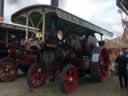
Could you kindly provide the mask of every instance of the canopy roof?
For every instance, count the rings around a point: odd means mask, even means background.
[[[14,24],[10,22],[6,23],[8,22],[2,21],[4,22],[0,22],[0,44],[2,41],[2,45],[4,41],[5,42],[7,39],[7,35],[9,40],[10,37],[11,39],[11,36],[14,36],[18,39],[25,39],[26,33],[26,26],[21,25],[17,24]],[[28,27],[28,33],[29,31],[28,37],[34,36],[34,34],[36,34],[37,29],[36,28]]]
[[[0,22],[0,28],[9,29],[13,30],[17,30],[18,33],[18,30],[24,32],[25,32],[26,28],[27,27],[22,25],[16,24],[10,23],[12,24],[4,22]],[[33,33],[37,31],[37,29],[35,28],[30,27],[28,28],[29,32],[33,32]]]
[[[20,17],[26,17],[31,13],[35,11],[37,11],[43,14],[44,13],[49,13],[51,12],[56,14],[57,16],[58,17],[72,23],[72,24],[76,24],[77,25],[82,27],[80,28],[92,30],[91,32],[94,32],[99,33],[103,35],[113,36],[111,35],[114,35],[110,32],[106,30],[91,23],[80,18],[69,13],[58,8],[54,8],[50,6],[46,5],[32,5],[34,6],[30,6],[22,9],[18,11],[12,15],[12,21],[16,23],[17,18]]]
[[[127,15],[128,13],[128,0],[117,0],[117,6],[123,10]]]

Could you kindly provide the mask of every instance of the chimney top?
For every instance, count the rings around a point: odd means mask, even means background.
[[[4,17],[4,0],[0,0],[0,21],[3,21]]]
[[[59,1],[58,3],[59,0],[51,0],[51,6],[54,7],[58,8]]]

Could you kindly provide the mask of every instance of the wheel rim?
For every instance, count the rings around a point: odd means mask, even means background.
[[[39,65],[38,65],[34,66],[34,68],[32,69],[31,76],[31,84],[33,88],[37,88],[44,85],[46,80],[46,71]]]
[[[76,68],[72,67],[74,68],[70,68],[66,73],[64,79],[64,84],[65,92],[68,93],[73,93],[71,92],[75,91],[76,87],[77,89],[78,83],[78,76]]]
[[[15,79],[16,77],[16,66],[13,64],[1,64],[0,67],[0,80],[5,81],[10,81]]]
[[[109,55],[107,49],[103,48],[100,53],[99,58],[99,71],[101,80],[105,80],[107,78],[109,70],[109,66],[110,62]]]

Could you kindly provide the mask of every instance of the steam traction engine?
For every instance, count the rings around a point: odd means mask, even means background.
[[[58,84],[62,90],[63,91],[67,93],[69,93],[74,92],[78,85],[79,76],[82,76],[86,74],[86,73],[90,73],[95,79],[99,81],[103,81],[107,78],[108,74],[110,61],[109,58],[109,54],[106,48],[104,48],[103,43],[105,42],[101,41],[98,47],[98,42],[95,35],[97,33],[102,36],[104,34],[112,37],[112,33],[109,32],[88,22],[62,10],[58,8],[54,8],[50,6],[42,5],[33,5],[35,6],[31,6],[24,8],[17,12],[12,15],[12,21],[19,24],[23,24],[27,26],[35,27],[39,29],[39,33],[36,39],[35,39],[30,42],[28,38],[27,29],[26,32],[26,36],[27,50],[33,50],[31,51],[31,55],[36,56],[36,62],[29,64],[28,72],[27,74],[27,78],[28,84],[30,88],[36,88],[45,84],[47,80],[54,80],[52,81],[58,80]],[[31,43],[34,42],[36,43]]]

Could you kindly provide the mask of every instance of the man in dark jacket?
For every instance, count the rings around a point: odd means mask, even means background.
[[[121,88],[126,87],[127,87],[127,65],[128,59],[125,54],[127,52],[123,51],[125,52],[121,52],[123,53],[119,55],[116,59],[117,68],[119,80],[120,82],[120,86]]]

